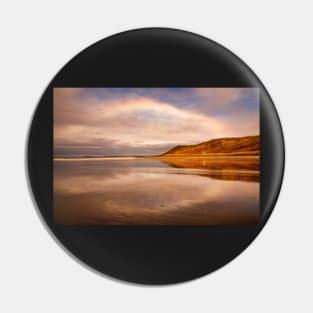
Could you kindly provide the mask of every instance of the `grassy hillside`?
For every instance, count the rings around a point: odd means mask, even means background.
[[[221,155],[242,156],[256,156],[260,154],[260,136],[247,136],[245,137],[235,137],[214,139],[212,140],[193,145],[176,146],[165,153],[161,154],[160,157],[168,157],[191,156],[208,156],[212,155],[217,156]]]

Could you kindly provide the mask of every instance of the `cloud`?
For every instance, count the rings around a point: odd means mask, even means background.
[[[214,138],[230,136],[241,136],[259,133],[258,113],[255,108],[249,109],[245,108],[248,102],[240,102],[240,99],[245,99],[247,92],[242,89],[226,88],[185,88],[177,90],[161,90],[147,92],[146,88],[115,90],[112,97],[112,89],[107,90],[110,96],[106,96],[106,89],[54,88],[54,155],[118,155],[141,154],[159,154],[178,144],[194,144]],[[213,110],[228,110],[228,114],[213,114]],[[191,100],[189,104],[183,103],[179,105],[179,98]],[[176,93],[176,98],[174,102],[169,101]],[[252,105],[255,97],[252,91]]]

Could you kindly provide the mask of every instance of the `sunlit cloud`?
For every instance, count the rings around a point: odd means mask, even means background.
[[[252,88],[184,88],[159,89],[135,88],[89,88],[85,89],[71,88],[54,88],[54,155],[128,155],[159,154],[176,145],[187,144],[194,144],[214,138],[253,135],[259,133],[259,100],[258,89]]]

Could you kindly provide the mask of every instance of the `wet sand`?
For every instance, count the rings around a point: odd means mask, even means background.
[[[259,157],[203,158],[124,158],[111,158],[54,159],[54,219],[56,224],[73,225],[213,225],[250,224],[257,223],[259,215]]]

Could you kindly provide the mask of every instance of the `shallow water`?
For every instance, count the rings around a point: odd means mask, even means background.
[[[103,224],[110,225],[207,225],[230,224],[248,224],[257,223],[259,215],[259,160],[255,158],[217,158],[176,158],[162,159],[124,158],[91,158],[89,159],[59,159],[54,161],[54,219],[56,224],[77,225]]]

